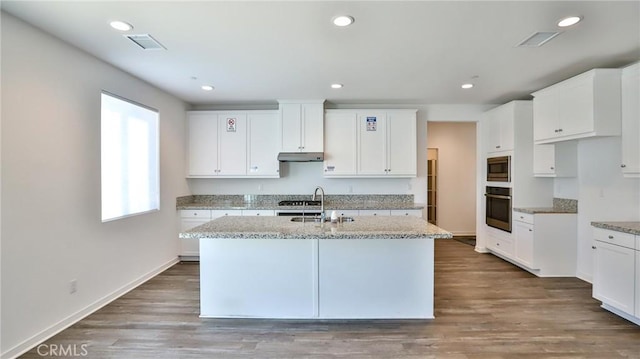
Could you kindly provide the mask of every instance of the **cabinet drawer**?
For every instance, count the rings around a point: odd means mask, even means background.
[[[513,211],[512,218],[513,220],[523,222],[530,224],[534,224],[534,215],[532,214],[515,211]]]
[[[242,216],[242,210],[212,210],[211,213],[212,219],[214,219],[225,216]]]
[[[359,215],[364,216],[390,216],[390,210],[360,210],[359,213]]]
[[[422,210],[390,210],[391,216],[407,216],[422,217]]]
[[[636,239],[634,235],[627,233],[620,232],[598,228],[594,228],[593,234],[595,240],[620,246],[628,248],[635,249]]]
[[[211,217],[211,211],[209,210],[181,210],[180,213],[181,218],[197,218],[210,219]]]
[[[273,216],[275,215],[275,211],[271,210],[242,210],[242,216]]]

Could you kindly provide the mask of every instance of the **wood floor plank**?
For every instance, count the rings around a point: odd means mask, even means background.
[[[436,240],[435,265],[435,320],[287,320],[199,319],[199,265],[190,263],[178,264],[50,339],[46,344],[75,345],[87,344],[87,358],[172,358],[349,358],[456,359],[623,358],[640,359],[640,327],[599,308],[600,303],[591,297],[591,285],[576,278],[539,278],[491,255],[476,253],[471,246],[449,240]],[[20,358],[42,358],[34,348]]]

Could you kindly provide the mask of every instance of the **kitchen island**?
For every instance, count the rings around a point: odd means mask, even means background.
[[[200,293],[201,317],[290,318],[350,319],[433,318],[434,238],[451,238],[452,234],[419,218],[411,217],[382,217],[366,216],[354,217],[354,221],[340,223],[292,222],[290,217],[228,217],[219,218],[180,234],[180,238],[198,238],[200,242]]]

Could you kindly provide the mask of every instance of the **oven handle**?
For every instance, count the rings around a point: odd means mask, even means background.
[[[511,198],[511,196],[499,195],[489,194],[485,194],[485,196],[489,198],[504,199],[510,200]]]

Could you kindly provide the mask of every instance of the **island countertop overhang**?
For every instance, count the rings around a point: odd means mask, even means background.
[[[397,217],[355,216],[354,221],[340,223],[292,222],[290,217],[260,217],[226,216],[211,221],[187,231],[180,233],[180,238],[234,238],[257,239],[356,239],[377,238],[396,239],[419,238],[452,238],[451,233],[420,218],[412,217]]]

